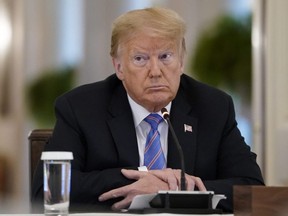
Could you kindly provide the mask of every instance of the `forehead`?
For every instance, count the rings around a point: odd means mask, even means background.
[[[176,50],[179,46],[179,45],[178,41],[168,38],[161,37],[157,36],[152,36],[148,34],[142,34],[136,34],[125,39],[119,44],[119,51],[133,52],[140,51],[150,51],[148,52],[155,51]]]

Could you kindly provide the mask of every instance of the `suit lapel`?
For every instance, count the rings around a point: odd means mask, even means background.
[[[183,151],[185,163],[185,168],[187,173],[193,174],[194,170],[196,153],[196,146],[197,124],[197,119],[191,115],[192,108],[185,98],[184,94],[180,91],[177,95],[177,97],[173,100],[171,110],[171,124],[173,125],[175,132]],[[181,169],[180,163],[181,164],[179,157],[178,151],[170,132],[169,131],[168,140],[168,162],[167,167]],[[191,126],[192,132],[190,130],[189,126]],[[185,130],[185,125],[187,126],[186,131]]]
[[[128,101],[126,92],[122,85],[116,89],[112,98],[111,103],[110,109],[111,117],[108,121],[109,126],[117,148],[119,160],[119,164],[126,166],[139,166],[139,156],[138,149],[137,140],[133,118],[131,109]]]

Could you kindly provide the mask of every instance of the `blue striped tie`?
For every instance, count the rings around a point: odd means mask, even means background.
[[[151,128],[151,129],[148,134],[145,147],[144,158],[144,165],[149,169],[147,170],[163,169],[165,166],[165,159],[164,154],[162,150],[160,139],[160,135],[158,130],[158,126],[163,120],[163,119],[160,115],[156,114],[150,114],[143,120],[150,124]]]

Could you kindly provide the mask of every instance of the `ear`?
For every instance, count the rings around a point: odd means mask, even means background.
[[[112,58],[113,65],[117,76],[118,78],[118,79],[122,80],[124,79],[124,75],[122,70],[121,61],[120,62],[119,58]]]
[[[184,57],[181,57],[180,62],[180,69],[182,75],[184,71]]]

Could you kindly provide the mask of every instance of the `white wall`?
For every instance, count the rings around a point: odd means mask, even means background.
[[[288,17],[288,1],[284,0],[267,0],[267,18],[266,27],[267,31],[266,40],[266,78],[265,82],[266,86],[266,122],[265,128],[266,134],[266,146],[265,150],[266,164],[266,180],[269,185],[288,185],[288,171],[287,167],[288,161],[288,86],[288,29],[287,25]]]
[[[8,172],[6,173],[7,179],[7,183],[6,187],[8,192],[7,197],[13,199],[24,199],[22,203],[28,203],[28,199],[26,202],[24,196],[27,192],[27,186],[22,184],[22,182],[27,183],[26,179],[28,164],[26,166],[22,166],[24,161],[26,161],[28,157],[28,150],[23,141],[23,133],[25,109],[24,106],[24,82],[23,82],[25,74],[23,68],[23,49],[23,30],[24,26],[23,17],[23,1],[17,3],[13,1],[1,0],[1,7],[8,7],[9,15],[8,15],[12,29],[12,35],[10,47],[9,60],[7,63],[7,74],[10,78],[5,81],[7,85],[8,91],[6,95],[8,98],[9,111],[5,114],[0,116],[0,153],[7,161]],[[0,212],[4,209],[5,205],[2,205],[1,198],[0,196]],[[1,74],[4,71],[0,71]]]
[[[285,25],[285,21],[288,20],[288,1],[284,0],[254,0],[253,47],[253,71],[253,112],[254,144],[255,150],[259,155],[258,160],[262,168],[267,185],[288,186],[288,174],[287,170],[288,156],[288,101],[287,97],[288,89],[288,63],[287,59],[288,53],[288,29]]]

